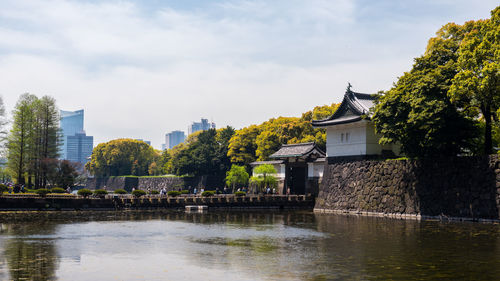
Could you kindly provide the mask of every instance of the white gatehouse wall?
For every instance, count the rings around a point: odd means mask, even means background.
[[[343,124],[327,127],[327,136],[326,151],[327,157],[348,156],[371,155],[378,155],[382,154],[382,150],[392,150],[397,155],[399,155],[399,147],[395,145],[380,145],[379,142],[380,136],[376,135],[373,124],[366,120],[360,120],[362,121],[351,123]]]

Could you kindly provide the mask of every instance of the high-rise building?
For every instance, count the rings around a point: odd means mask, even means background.
[[[66,137],[66,160],[74,162],[78,162],[84,165],[88,160],[92,153],[93,147],[93,136],[88,136],[84,133],[78,133],[74,135]]]
[[[61,119],[60,122],[60,127],[62,131],[63,139],[63,143],[61,151],[61,159],[69,160],[74,162],[78,162],[82,164],[86,163],[91,155],[93,147],[93,136],[86,136],[84,129],[84,110],[68,111],[60,110]]]
[[[184,141],[186,137],[184,132],[182,131],[173,131],[171,132],[166,134],[165,137],[165,148],[171,149],[175,146],[183,142],[185,142]]]
[[[216,126],[214,122],[208,122],[208,119],[203,119],[202,117],[201,122],[193,122],[188,128],[188,134],[191,134],[198,131],[204,130],[208,130],[212,128],[216,129]]]

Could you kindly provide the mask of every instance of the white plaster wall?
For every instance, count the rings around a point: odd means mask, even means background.
[[[366,130],[367,121],[363,120],[358,122],[327,127],[327,139],[326,148],[328,157],[337,156],[365,155],[367,152],[366,140],[367,136],[366,137],[367,128]],[[347,141],[345,137],[346,133],[350,134],[349,135],[349,139]],[[344,138],[342,143],[342,134],[344,134]]]
[[[380,145],[379,142],[380,136],[375,134],[375,130],[373,124],[365,120],[357,122],[329,127],[327,127],[327,144],[326,142],[327,157],[338,156],[372,155],[380,155],[383,150],[392,150],[396,155],[400,155],[400,146],[392,144],[384,145]],[[345,141],[345,134],[349,132],[349,140]],[[344,142],[341,141],[341,134],[344,133]]]

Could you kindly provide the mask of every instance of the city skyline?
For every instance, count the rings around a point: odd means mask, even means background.
[[[60,109],[85,108],[87,116],[85,127],[98,143],[120,138],[142,138],[150,140],[156,149],[163,143],[164,133],[179,129],[202,116],[212,117],[221,128],[229,125],[237,129],[262,122],[277,116],[296,116],[317,106],[340,101],[348,81],[356,91],[370,93],[389,89],[396,79],[411,68],[414,58],[423,54],[428,40],[442,26],[449,22],[463,23],[467,20],[486,18],[498,2],[486,0],[481,2],[444,0],[411,2],[393,1],[261,1],[114,1],[50,1],[7,0],[2,2],[0,37],[0,93],[10,114],[19,96],[25,92],[54,96]]]
[[[61,117],[59,126],[61,130],[63,144],[60,149],[60,158],[74,162],[77,162],[83,165],[87,162],[92,153],[94,136],[87,136],[84,127],[84,109],[74,111],[60,110],[60,117]]]

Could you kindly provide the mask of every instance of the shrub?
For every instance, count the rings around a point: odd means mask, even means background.
[[[180,193],[183,194],[189,194],[189,190],[181,190]]]
[[[3,184],[0,184],[0,194],[4,192],[8,192],[9,189],[7,185]]]
[[[168,196],[175,197],[181,194],[181,192],[177,191],[168,191],[167,194]]]
[[[127,194],[127,191],[123,189],[117,189],[113,192],[116,194]]]
[[[146,192],[142,190],[137,189],[137,190],[132,191],[132,195],[133,195],[138,198],[144,195],[146,195]]]
[[[215,195],[215,191],[204,191],[201,195],[204,197],[209,197]]]
[[[151,190],[150,194],[151,194],[155,195],[161,193],[157,190]]]
[[[237,196],[246,196],[246,192],[242,191],[238,191],[234,193],[236,197]]]
[[[47,189],[37,189],[36,191],[36,195],[37,194],[43,197],[45,196],[49,193],[51,192]]]
[[[51,189],[50,192],[53,193],[65,193],[65,190],[63,188],[55,187]]]
[[[84,188],[79,190],[78,190],[77,194],[84,197],[87,197],[92,194],[92,193],[93,192],[88,189]]]
[[[108,192],[106,190],[102,189],[97,189],[95,190],[94,190],[93,194],[96,196],[102,196],[108,194]]]

